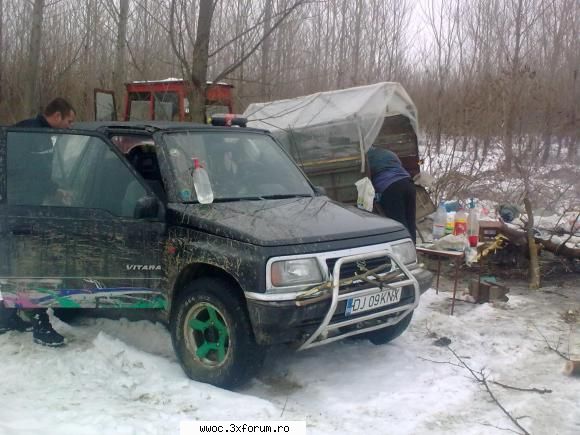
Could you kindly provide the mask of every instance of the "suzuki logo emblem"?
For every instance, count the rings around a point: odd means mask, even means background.
[[[357,269],[361,271],[362,272],[366,272],[367,270],[367,268],[366,261],[362,260],[358,260],[356,264],[357,265]]]

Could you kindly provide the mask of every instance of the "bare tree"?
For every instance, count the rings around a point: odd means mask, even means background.
[[[208,72],[208,65],[210,56],[209,49],[213,17],[216,6],[216,0],[200,0],[198,17],[195,37],[190,39],[193,43],[192,57],[188,58],[185,51],[186,42],[179,30],[180,24],[175,22],[179,11],[183,12],[186,8],[187,2],[182,0],[178,6],[178,0],[172,0],[170,8],[170,19],[169,28],[171,44],[174,53],[179,60],[185,75],[191,81],[192,86],[189,92],[190,98],[190,111],[189,116],[192,121],[205,122],[205,94],[207,86]],[[220,81],[244,64],[259,48],[265,39],[269,38],[273,31],[293,13],[297,8],[303,4],[305,0],[296,0],[289,7],[278,13],[277,18],[268,31],[263,33],[253,45],[246,49],[219,73],[213,79],[214,83]],[[240,36],[236,36],[231,42],[238,40]]]
[[[187,59],[184,52],[184,41],[176,36],[175,18],[176,16],[177,0],[171,0],[170,28],[170,37],[174,52],[179,59],[186,77],[191,81],[192,85],[188,93],[189,97],[189,116],[192,121],[205,122],[205,96],[207,85],[207,77],[209,46],[211,30],[211,25],[216,4],[214,0],[200,0],[199,5],[199,13],[197,21],[197,29],[191,59]]]
[[[444,98],[454,58],[456,41],[455,37],[456,23],[454,16],[456,8],[451,2],[448,3],[444,2],[439,9],[435,0],[430,0],[425,13],[429,29],[430,29],[434,47],[435,59],[434,64],[436,85],[435,106],[435,112],[434,139],[436,152],[439,153],[441,148],[441,143],[444,125]]]
[[[580,148],[580,124],[579,120],[580,114],[580,16],[580,4],[575,2],[570,14],[572,21],[571,29],[567,51],[567,68],[570,79],[570,83],[568,95],[568,109],[569,125],[570,131],[568,141],[568,160],[574,163],[578,161],[578,151]]]
[[[266,37],[262,45],[261,62],[261,97],[266,100],[269,99],[270,94],[269,73],[269,69],[271,50],[271,39]],[[265,35],[269,34],[272,23],[272,0],[266,0],[264,8],[264,27],[263,34]]]
[[[549,142],[558,143],[558,152],[567,148],[568,162],[576,158],[579,134],[580,3],[576,0],[502,0],[450,1],[432,0],[422,3],[424,10],[407,0],[327,0],[323,2],[288,0],[215,0],[208,2],[197,0],[0,0],[0,75],[3,119],[12,123],[14,116],[35,111],[47,96],[61,93],[71,98],[82,116],[89,116],[93,86],[118,88],[121,81],[158,79],[182,75],[192,82],[193,56],[205,52],[197,36],[207,35],[207,73],[195,79],[203,88],[206,80],[225,80],[235,84],[240,111],[248,101],[290,97],[340,87],[388,80],[401,81],[417,104],[422,125],[435,150],[447,137],[478,158],[495,145],[505,148],[506,160],[520,157],[519,151],[530,154],[529,145],[542,146],[544,160],[548,156]],[[212,12],[211,23],[199,16],[203,5]],[[544,145],[527,139],[529,135],[542,136]],[[421,30],[418,35],[411,30],[417,19]],[[120,11],[128,3],[126,21]],[[17,115],[6,108],[16,106]]]
[[[112,79],[114,91],[116,95],[120,96],[124,94],[124,83],[126,79],[126,51],[127,27],[129,4],[129,0],[120,0],[119,11],[117,19],[117,35],[115,49],[115,61]],[[121,107],[118,107],[119,116],[121,112]]]
[[[3,101],[3,77],[4,43],[3,38],[4,32],[3,24],[4,18],[4,0],[0,0],[0,105]]]
[[[24,99],[24,112],[28,115],[32,115],[39,109],[40,105],[38,87],[40,63],[41,43],[42,27],[44,16],[45,0],[34,0],[32,15],[31,29],[26,74],[26,81],[24,85],[25,92]]]
[[[358,85],[359,68],[362,57],[361,54],[362,23],[362,21],[364,10],[364,4],[362,0],[357,0],[354,13],[355,17],[354,32],[354,43],[352,59],[353,59],[353,69],[351,79],[351,85]]]

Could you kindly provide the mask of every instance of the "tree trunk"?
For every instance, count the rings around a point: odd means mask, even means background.
[[[353,55],[353,71],[351,81],[351,85],[354,86],[358,85],[358,77],[359,73],[360,63],[362,59],[360,51],[361,31],[361,24],[363,12],[364,5],[362,0],[358,0],[356,4],[355,15],[355,21],[354,38],[355,36]]]
[[[346,41],[347,37],[346,33],[347,13],[347,1],[343,0],[341,11],[341,25],[339,47],[338,70],[337,79],[336,84],[338,89],[342,88],[344,83],[344,79],[346,64]]]
[[[4,51],[3,34],[3,25],[4,17],[3,19],[4,4],[3,0],[0,0],[0,106],[3,101],[3,76],[4,62],[3,55]]]
[[[483,143],[482,154],[482,158],[486,158],[488,154],[490,146],[491,139],[488,133],[484,138]]]
[[[192,53],[191,76],[192,86],[189,91],[190,103],[190,111],[189,116],[191,121],[205,123],[205,108],[207,80],[209,45],[213,15],[215,8],[215,4],[213,0],[200,0],[198,21],[197,21],[196,38]]]
[[[536,246],[540,245],[545,249],[559,256],[580,260],[580,249],[569,247],[560,241],[555,242],[550,239],[542,239],[538,238],[536,241]],[[504,223],[500,227],[499,232],[507,237],[511,243],[521,248],[522,251],[529,252],[529,246],[527,236],[527,232],[508,226]]]
[[[580,87],[578,84],[578,70],[576,69],[573,73],[573,84],[571,92],[573,97],[571,103],[571,107],[570,114],[572,135],[569,141],[567,158],[571,163],[575,163],[577,159],[578,148],[580,145],[580,127],[577,123],[577,112],[578,99],[573,96],[579,96],[580,98]]]
[[[115,64],[112,78],[114,91],[118,102],[122,101],[124,93],[124,83],[126,79],[126,40],[128,16],[129,4],[129,0],[120,0],[120,6],[118,18],[115,59]],[[117,118],[121,120],[122,112],[122,104],[117,103]]]
[[[31,33],[27,64],[26,77],[25,81],[24,104],[25,116],[33,116],[40,108],[39,87],[39,73],[42,29],[43,20],[44,16],[45,0],[34,0],[32,15]]]
[[[436,102],[437,112],[436,117],[435,140],[435,146],[437,154],[441,153],[443,123],[442,119],[443,103],[442,105],[443,96],[443,92],[444,92],[442,83],[440,83],[438,92],[437,93]]]
[[[570,360],[565,363],[564,373],[569,376],[580,376],[580,360]]]
[[[261,98],[266,101],[270,99],[269,72],[269,68],[271,45],[271,38],[266,37],[263,43],[261,53]],[[266,0],[265,4],[263,36],[269,33],[271,27],[272,9],[272,0]]]
[[[0,0],[0,107],[4,99],[4,82],[3,84],[4,76],[4,17],[4,0]]]
[[[515,45],[511,68],[508,93],[507,110],[505,122],[504,154],[505,154],[504,168],[507,172],[511,171],[513,158],[513,139],[517,106],[517,100],[518,96],[515,87],[520,65],[523,13],[523,0],[518,0],[515,21]]]
[[[536,289],[540,288],[540,270],[537,245],[534,236],[534,219],[532,205],[527,194],[524,199],[524,203],[528,219],[526,230],[527,230],[527,237],[530,259],[529,289]]]
[[[556,158],[559,159],[560,159],[562,153],[562,149],[564,145],[566,138],[562,134],[558,134],[556,137],[557,145]]]

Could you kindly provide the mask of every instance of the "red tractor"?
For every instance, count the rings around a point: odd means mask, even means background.
[[[180,79],[171,78],[157,81],[134,81],[126,84],[125,104],[122,117],[124,121],[148,121],[152,120],[165,121],[184,121],[189,113],[189,102],[187,95],[190,82]],[[216,113],[233,113],[233,104],[232,85],[224,83],[215,83],[208,82],[206,93],[206,116],[210,116]],[[100,121],[107,121],[116,120],[116,105],[114,92],[107,90],[95,89],[95,120]]]

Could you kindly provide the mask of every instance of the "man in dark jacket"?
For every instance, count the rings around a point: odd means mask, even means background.
[[[400,160],[396,154],[389,150],[381,148],[377,148],[373,146],[368,151],[368,159],[372,182],[376,193],[380,194],[380,204],[385,215],[403,224],[409,232],[413,241],[416,242],[416,190],[410,174],[404,169]]]
[[[43,128],[47,128],[66,129],[71,128],[76,116],[76,113],[73,107],[69,102],[62,98],[56,98],[49,103],[42,114],[38,114],[35,118],[28,119],[21,121],[14,125],[14,127]]]
[[[12,330],[24,332],[32,327],[34,341],[39,344],[56,347],[64,345],[64,338],[52,328],[46,309],[38,309],[28,310],[32,321],[32,326],[19,317],[16,309],[7,309],[0,301],[0,334]],[[34,118],[21,121],[13,127],[66,129],[71,127],[75,119],[75,111],[71,104],[62,98],[56,98],[47,105],[43,113]],[[66,202],[66,192],[61,191],[55,186],[46,185],[45,190],[52,195],[61,197],[62,202]],[[39,149],[34,153],[40,158],[52,155],[45,153],[46,149]],[[52,149],[52,144],[47,142],[46,144],[33,144],[37,147]],[[30,162],[21,162],[26,166],[31,167]],[[50,179],[50,177],[37,177],[43,180]],[[46,166],[48,171],[51,166]],[[14,192],[17,199],[18,194]]]

